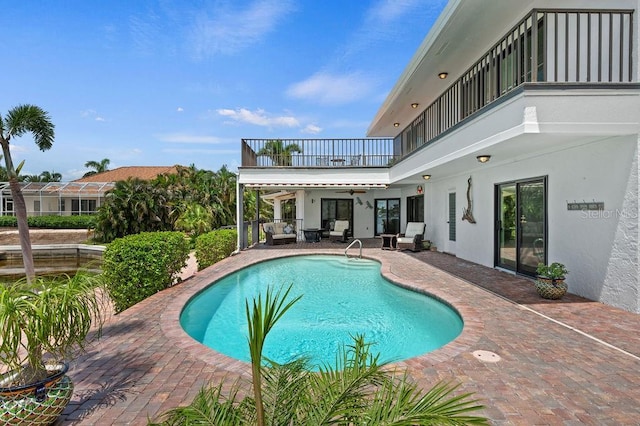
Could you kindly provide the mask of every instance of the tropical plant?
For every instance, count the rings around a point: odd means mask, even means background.
[[[40,180],[40,182],[59,182],[63,179],[61,173],[56,172],[42,171],[39,176]]]
[[[277,166],[292,166],[292,153],[303,153],[302,148],[298,145],[294,143],[287,144],[285,145],[281,139],[277,139],[275,140],[268,140],[263,147],[257,153],[257,155],[265,155],[272,159],[273,163]]]
[[[370,353],[370,345],[360,336],[356,336],[352,345],[346,347],[337,355],[335,368],[323,365],[318,373],[310,373],[307,359],[299,359],[283,365],[264,359],[262,352],[267,336],[276,323],[300,297],[287,301],[291,288],[274,294],[269,288],[264,299],[260,296],[251,303],[245,302],[249,330],[248,341],[251,359],[253,395],[239,399],[241,384],[236,382],[227,396],[222,393],[223,384],[204,387],[188,406],[175,408],[162,414],[160,418],[164,425],[190,425],[201,424],[224,425],[399,425],[438,425],[488,424],[485,418],[467,414],[483,408],[469,393],[454,395],[457,386],[440,383],[424,393],[404,374],[395,374],[375,356]]]
[[[12,383],[3,385],[3,387],[27,385],[45,379],[49,374],[45,366],[45,356],[57,362],[67,360],[78,349],[83,349],[93,323],[98,336],[102,325],[104,308],[100,290],[102,283],[100,276],[80,272],[76,275],[53,278],[38,277],[30,282],[23,280],[0,287],[0,361],[7,369],[19,371],[14,377]]]
[[[129,180],[116,182],[114,188],[105,195],[104,201],[98,211],[96,221],[96,239],[107,242],[127,235],[150,231],[167,231],[172,230],[170,216],[171,211],[170,200],[170,194],[164,189],[147,181],[139,179],[127,179]]]
[[[196,237],[212,230],[212,225],[213,215],[211,210],[199,204],[189,203],[183,213],[179,216],[174,225],[175,229],[186,233],[190,236],[192,244],[195,244]]]
[[[5,167],[1,165],[0,166],[0,182],[5,182],[9,180],[8,174]],[[1,154],[0,157],[0,161],[1,161],[3,157]]]
[[[547,278],[553,280],[559,280],[564,279],[569,272],[566,268],[564,264],[558,262],[554,262],[548,265],[540,262],[537,266],[536,272],[539,277]]]
[[[88,168],[94,169],[85,173],[82,177],[86,177],[101,173],[109,170],[108,166],[110,163],[110,159],[105,158],[100,161],[93,161],[91,160],[86,162],[84,166]]]
[[[12,108],[5,117],[0,116],[0,143],[5,161],[6,171],[14,204],[14,209],[18,222],[18,229],[20,237],[20,242],[27,281],[33,280],[35,276],[35,270],[27,221],[27,212],[25,203],[18,178],[20,166],[14,167],[10,149],[10,141],[15,137],[20,137],[27,133],[31,133],[38,148],[42,151],[50,149],[54,140],[54,126],[47,112],[37,106],[25,104]]]

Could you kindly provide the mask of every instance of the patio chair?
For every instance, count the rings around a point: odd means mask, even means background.
[[[408,222],[404,234],[398,234],[396,244],[398,250],[410,250],[414,252],[421,251],[422,249],[422,242],[425,230],[425,224],[417,222]]]
[[[347,242],[348,238],[347,236],[349,228],[349,221],[343,220],[336,220],[334,225],[334,229],[329,232],[329,237],[331,241]]]

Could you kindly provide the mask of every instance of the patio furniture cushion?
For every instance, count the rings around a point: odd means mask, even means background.
[[[422,241],[425,230],[425,224],[418,222],[408,222],[404,234],[398,234],[397,241],[396,243],[398,250],[403,250],[408,249],[414,251],[420,251],[422,248]]]
[[[266,245],[273,245],[289,243],[295,243],[297,240],[297,236],[294,225],[284,222],[267,222],[262,225],[266,235]]]
[[[329,232],[329,237],[331,241],[336,241],[347,242],[347,235],[349,228],[349,221],[343,220],[336,220],[334,225],[334,229]]]

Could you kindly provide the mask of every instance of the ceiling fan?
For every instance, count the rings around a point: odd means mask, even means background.
[[[351,195],[358,193],[359,194],[363,194],[367,192],[366,190],[359,190],[349,189],[351,190],[337,191],[335,192],[340,193],[348,193]]]

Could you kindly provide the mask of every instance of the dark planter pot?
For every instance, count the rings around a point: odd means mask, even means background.
[[[535,286],[537,291],[540,296],[546,299],[556,300],[561,298],[567,293],[568,286],[565,282],[565,277],[561,278],[553,279],[546,277],[538,276],[535,282]]]
[[[46,379],[39,382],[23,386],[7,387],[0,387],[0,424],[5,425],[48,425],[53,424],[70,401],[73,391],[73,385],[69,377],[65,375],[68,370],[68,364],[63,363],[50,367],[52,374]],[[18,373],[14,371],[0,375],[0,386],[4,383],[8,382]]]

